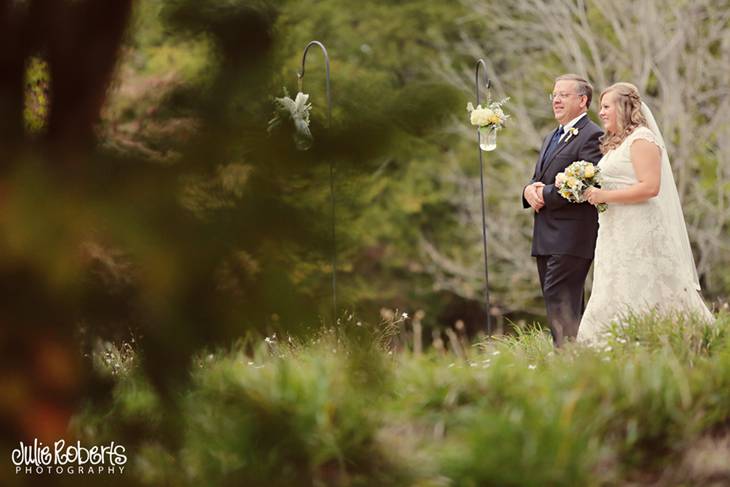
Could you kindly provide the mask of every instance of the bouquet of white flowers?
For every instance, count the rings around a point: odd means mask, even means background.
[[[308,101],[309,95],[299,91],[293,101],[288,95],[288,91],[284,88],[284,97],[278,98],[274,98],[275,108],[274,116],[269,122],[267,129],[269,133],[276,128],[281,125],[283,119],[290,119],[294,125],[295,131],[293,136],[297,149],[302,150],[306,150],[310,148],[312,143],[312,135],[309,128],[310,120],[310,112],[312,105]]]
[[[470,101],[467,105],[467,110],[470,114],[470,120],[473,126],[483,127],[493,125],[502,128],[509,117],[500,106],[509,100],[509,98],[505,98],[504,100],[497,102],[493,102],[485,107],[478,105],[475,109]]]
[[[562,197],[573,203],[582,203],[586,201],[584,193],[587,188],[592,187],[600,187],[601,179],[600,168],[589,162],[582,160],[571,163],[564,171],[556,175],[555,186]],[[601,203],[595,206],[599,212],[605,211],[607,207],[606,203]]]
[[[480,147],[487,152],[496,148],[496,132],[503,127],[509,115],[505,114],[501,106],[509,100],[509,97],[497,102],[492,102],[489,96],[486,106],[477,105],[476,109],[470,101],[467,105],[467,110],[470,115],[470,120],[471,124],[478,127],[480,132]]]

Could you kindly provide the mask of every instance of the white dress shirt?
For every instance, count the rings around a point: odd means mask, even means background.
[[[574,126],[581,118],[587,115],[587,112],[584,112],[579,115],[566,124],[567,125],[562,126],[563,132],[559,140],[560,141],[562,141],[565,136],[566,135],[568,130]]]

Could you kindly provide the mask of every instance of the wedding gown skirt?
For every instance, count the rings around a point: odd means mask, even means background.
[[[666,218],[662,213],[661,204],[658,198],[652,198],[644,202],[632,204],[609,204],[605,212],[599,214],[599,228],[594,261],[594,277],[591,295],[580,324],[577,340],[584,342],[601,343],[604,329],[613,322],[621,323],[628,314],[655,311],[661,313],[683,312],[694,314],[701,318],[710,320],[712,315],[696,289],[693,276],[681,270],[687,267],[681,265],[681,253],[669,240]],[[604,180],[604,189],[617,189],[630,186],[637,182],[630,156],[630,144],[639,137],[657,143],[651,131],[643,126],[633,132],[619,147],[607,153],[599,163]]]

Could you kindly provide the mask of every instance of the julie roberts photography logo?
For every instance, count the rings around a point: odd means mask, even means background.
[[[89,475],[123,474],[127,460],[125,447],[114,442],[107,445],[84,447],[80,441],[68,444],[63,440],[57,440],[51,445],[47,445],[35,439],[32,444],[19,443],[19,447],[13,450],[11,454],[16,474],[70,474],[75,475],[80,474]]]

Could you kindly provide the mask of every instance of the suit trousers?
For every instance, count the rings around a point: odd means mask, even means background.
[[[555,345],[559,347],[567,340],[574,340],[577,335],[578,329],[584,308],[584,293],[585,281],[593,259],[567,255],[536,256],[540,281],[545,301],[548,321],[549,326]]]

